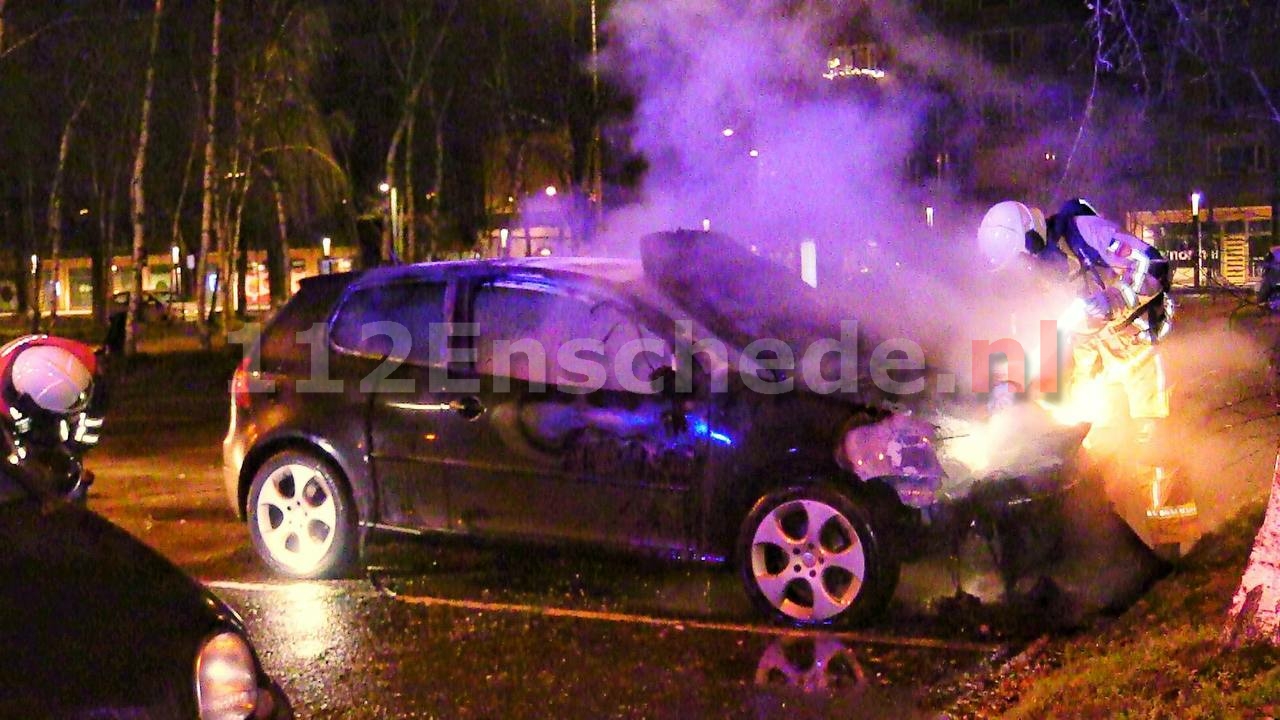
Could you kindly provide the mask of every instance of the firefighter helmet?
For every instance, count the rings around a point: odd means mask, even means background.
[[[990,208],[984,217],[978,231],[979,249],[994,269],[1002,268],[1023,252],[1034,254],[1038,253],[1045,248],[1045,221],[1042,213],[1016,201],[1003,201]]]
[[[81,410],[88,401],[92,384],[92,375],[82,362],[66,349],[48,344],[25,348],[13,361],[12,372],[13,389],[20,395],[29,396],[35,405],[46,411],[58,414],[64,414]]]

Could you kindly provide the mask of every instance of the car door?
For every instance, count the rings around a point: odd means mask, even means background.
[[[685,549],[689,540],[690,490],[705,458],[705,441],[686,423],[684,411],[671,396],[645,392],[647,376],[671,361],[669,349],[629,357],[641,366],[638,372],[618,373],[617,356],[629,340],[639,340],[645,331],[626,303],[559,280],[527,277],[500,279],[476,284],[466,300],[473,332],[469,373],[484,413],[472,422],[481,428],[479,441],[462,470],[450,476],[451,513],[455,524],[482,532],[667,549]]]
[[[448,313],[448,283],[438,280],[412,280],[356,288],[347,295],[330,325],[330,341],[342,364],[358,366],[343,373],[351,382],[358,383],[360,396],[366,398],[369,427],[368,457],[376,487],[380,521],[389,526],[417,529],[436,530],[448,528],[447,492],[448,475],[457,458],[467,452],[471,429],[431,383],[443,365]]]

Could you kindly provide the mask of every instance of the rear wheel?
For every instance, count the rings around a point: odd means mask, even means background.
[[[883,551],[866,512],[845,494],[823,485],[778,491],[760,499],[743,523],[737,547],[741,574],[747,594],[759,609],[775,619],[794,624],[808,625],[864,621],[882,610],[891,598],[898,579],[898,564]]]
[[[329,463],[306,453],[290,451],[273,456],[258,469],[251,484],[248,499],[248,522],[253,545],[260,556],[275,572],[295,578],[314,578],[339,576],[348,570],[355,559],[358,544],[354,507],[347,485],[337,470]]]

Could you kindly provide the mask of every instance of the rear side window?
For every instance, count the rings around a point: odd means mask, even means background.
[[[335,347],[346,352],[377,359],[391,357],[422,365],[438,363],[443,356],[446,317],[444,307],[446,285],[442,283],[423,283],[413,282],[362,288],[351,293],[342,304],[331,326],[330,339]]]

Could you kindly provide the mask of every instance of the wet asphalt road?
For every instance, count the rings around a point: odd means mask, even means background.
[[[543,718],[749,718],[914,717],[919,711],[921,688],[980,662],[981,652],[871,644],[827,634],[785,637],[742,629],[700,628],[676,622],[650,625],[621,620],[544,616],[520,609],[444,606],[414,598],[392,598],[357,583],[289,583],[271,587],[214,585],[216,591],[245,615],[266,663],[306,717]]]
[[[1000,638],[978,626],[915,629],[909,616],[857,633],[796,633],[758,621],[732,574],[722,570],[668,567],[625,560],[396,540],[377,541],[369,550],[369,577],[342,581],[289,582],[273,579],[253,555],[245,529],[228,509],[221,485],[219,445],[226,423],[224,368],[168,363],[135,369],[136,381],[115,393],[104,444],[89,460],[97,478],[90,505],[201,579],[243,616],[266,668],[280,682],[302,718],[744,718],[913,717],[940,703],[961,679],[986,672],[992,660],[1017,651],[1023,639]]]
[[[993,598],[997,582],[981,547],[969,547],[963,563],[923,563],[906,567],[893,614],[881,623],[857,633],[793,633],[757,621],[731,573],[551,553],[469,548],[412,541],[379,542],[371,550],[368,579],[301,583],[274,581],[253,556],[245,529],[232,516],[221,489],[219,445],[226,423],[225,381],[233,364],[211,367],[167,362],[135,368],[132,384],[117,391],[103,446],[89,461],[99,478],[90,505],[204,581],[243,615],[265,666],[292,698],[299,717],[370,718],[791,718],[927,716],[1065,614],[1051,600],[1026,607],[938,603],[954,590],[953,573],[972,594]],[[1224,466],[1242,481],[1224,484],[1218,514],[1251,492],[1259,462],[1265,477],[1276,426],[1237,400],[1249,395],[1238,369],[1208,368],[1185,373],[1210,422],[1217,478]],[[1151,574],[1122,542],[1079,551],[1076,564],[1095,587],[1140,586]],[[1099,556],[1112,559],[1113,576],[1101,571]]]

